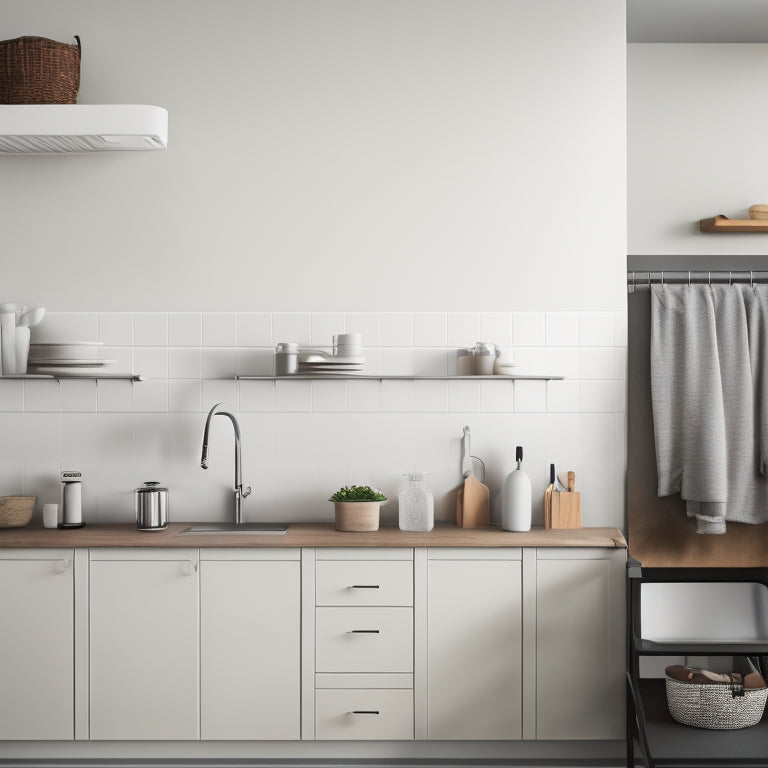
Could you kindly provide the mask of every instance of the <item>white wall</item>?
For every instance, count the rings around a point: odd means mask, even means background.
[[[485,459],[496,513],[500,483],[513,466],[515,444],[523,444],[535,489],[537,522],[550,461],[575,470],[584,496],[584,525],[624,525],[626,319],[625,308],[625,6],[612,0],[189,0],[7,0],[2,3],[2,36],[40,34],[64,40],[75,32],[83,37],[82,102],[154,102],[170,109],[170,140],[167,152],[102,156],[2,157],[0,256],[7,276],[1,298],[51,310],[35,339],[103,340],[106,356],[151,379],[141,383],[0,381],[0,432],[20,437],[0,444],[0,493],[35,492],[39,503],[55,500],[60,468],[86,472],[86,519],[131,521],[132,487],[153,478],[170,485],[173,519],[224,519],[229,515],[232,439],[224,419],[217,425],[208,473],[198,467],[204,415],[216,401],[229,400],[240,412],[245,442],[245,477],[256,489],[246,503],[252,517],[301,520],[332,519],[327,496],[338,484],[371,482],[396,495],[400,474],[416,467],[430,472],[441,519],[452,518],[462,426],[471,425],[473,452]],[[483,339],[511,347],[523,371],[566,375],[565,382],[239,382],[234,374],[268,370],[275,341],[322,344],[342,330],[363,332],[370,373],[448,373],[456,348]],[[396,504],[385,507],[385,522],[395,522]]]
[[[152,103],[169,109],[170,142],[167,152],[93,157],[2,157],[0,252],[16,268],[13,283],[2,285],[5,298],[65,311],[124,310],[264,311],[295,310],[622,310],[625,243],[625,114],[624,3],[609,0],[113,0],[3,0],[2,36],[37,34],[66,40],[79,33],[83,42],[81,103]]]
[[[744,219],[751,204],[768,202],[768,161],[762,151],[768,127],[768,101],[761,96],[760,84],[768,73],[768,44],[632,44],[628,46],[628,153],[629,253],[635,255],[676,254],[766,254],[766,234],[712,234],[699,232],[699,219],[721,214]]]

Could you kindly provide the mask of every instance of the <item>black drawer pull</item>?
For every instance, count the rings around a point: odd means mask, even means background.
[[[379,589],[381,585],[362,585],[354,584],[349,587],[351,589]]]
[[[379,715],[381,711],[375,710],[354,710],[356,711],[352,711],[349,713],[355,715],[360,714]]]
[[[375,629],[355,629],[357,630],[352,630],[347,633],[360,634],[379,634],[381,630]]]

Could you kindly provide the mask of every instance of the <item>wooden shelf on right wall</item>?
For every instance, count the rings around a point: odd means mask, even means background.
[[[711,233],[744,233],[749,232],[753,233],[768,232],[768,220],[752,219],[730,219],[722,214],[717,216],[700,220],[700,231]]]

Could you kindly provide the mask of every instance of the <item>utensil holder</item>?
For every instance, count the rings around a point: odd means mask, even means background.
[[[544,500],[544,528],[549,529],[582,529],[582,504],[580,492],[555,491],[551,484],[545,489]]]

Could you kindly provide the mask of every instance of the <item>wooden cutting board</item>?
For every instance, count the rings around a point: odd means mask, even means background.
[[[462,527],[470,528],[488,527],[490,520],[490,496],[488,487],[472,476],[466,477],[462,491]]]

